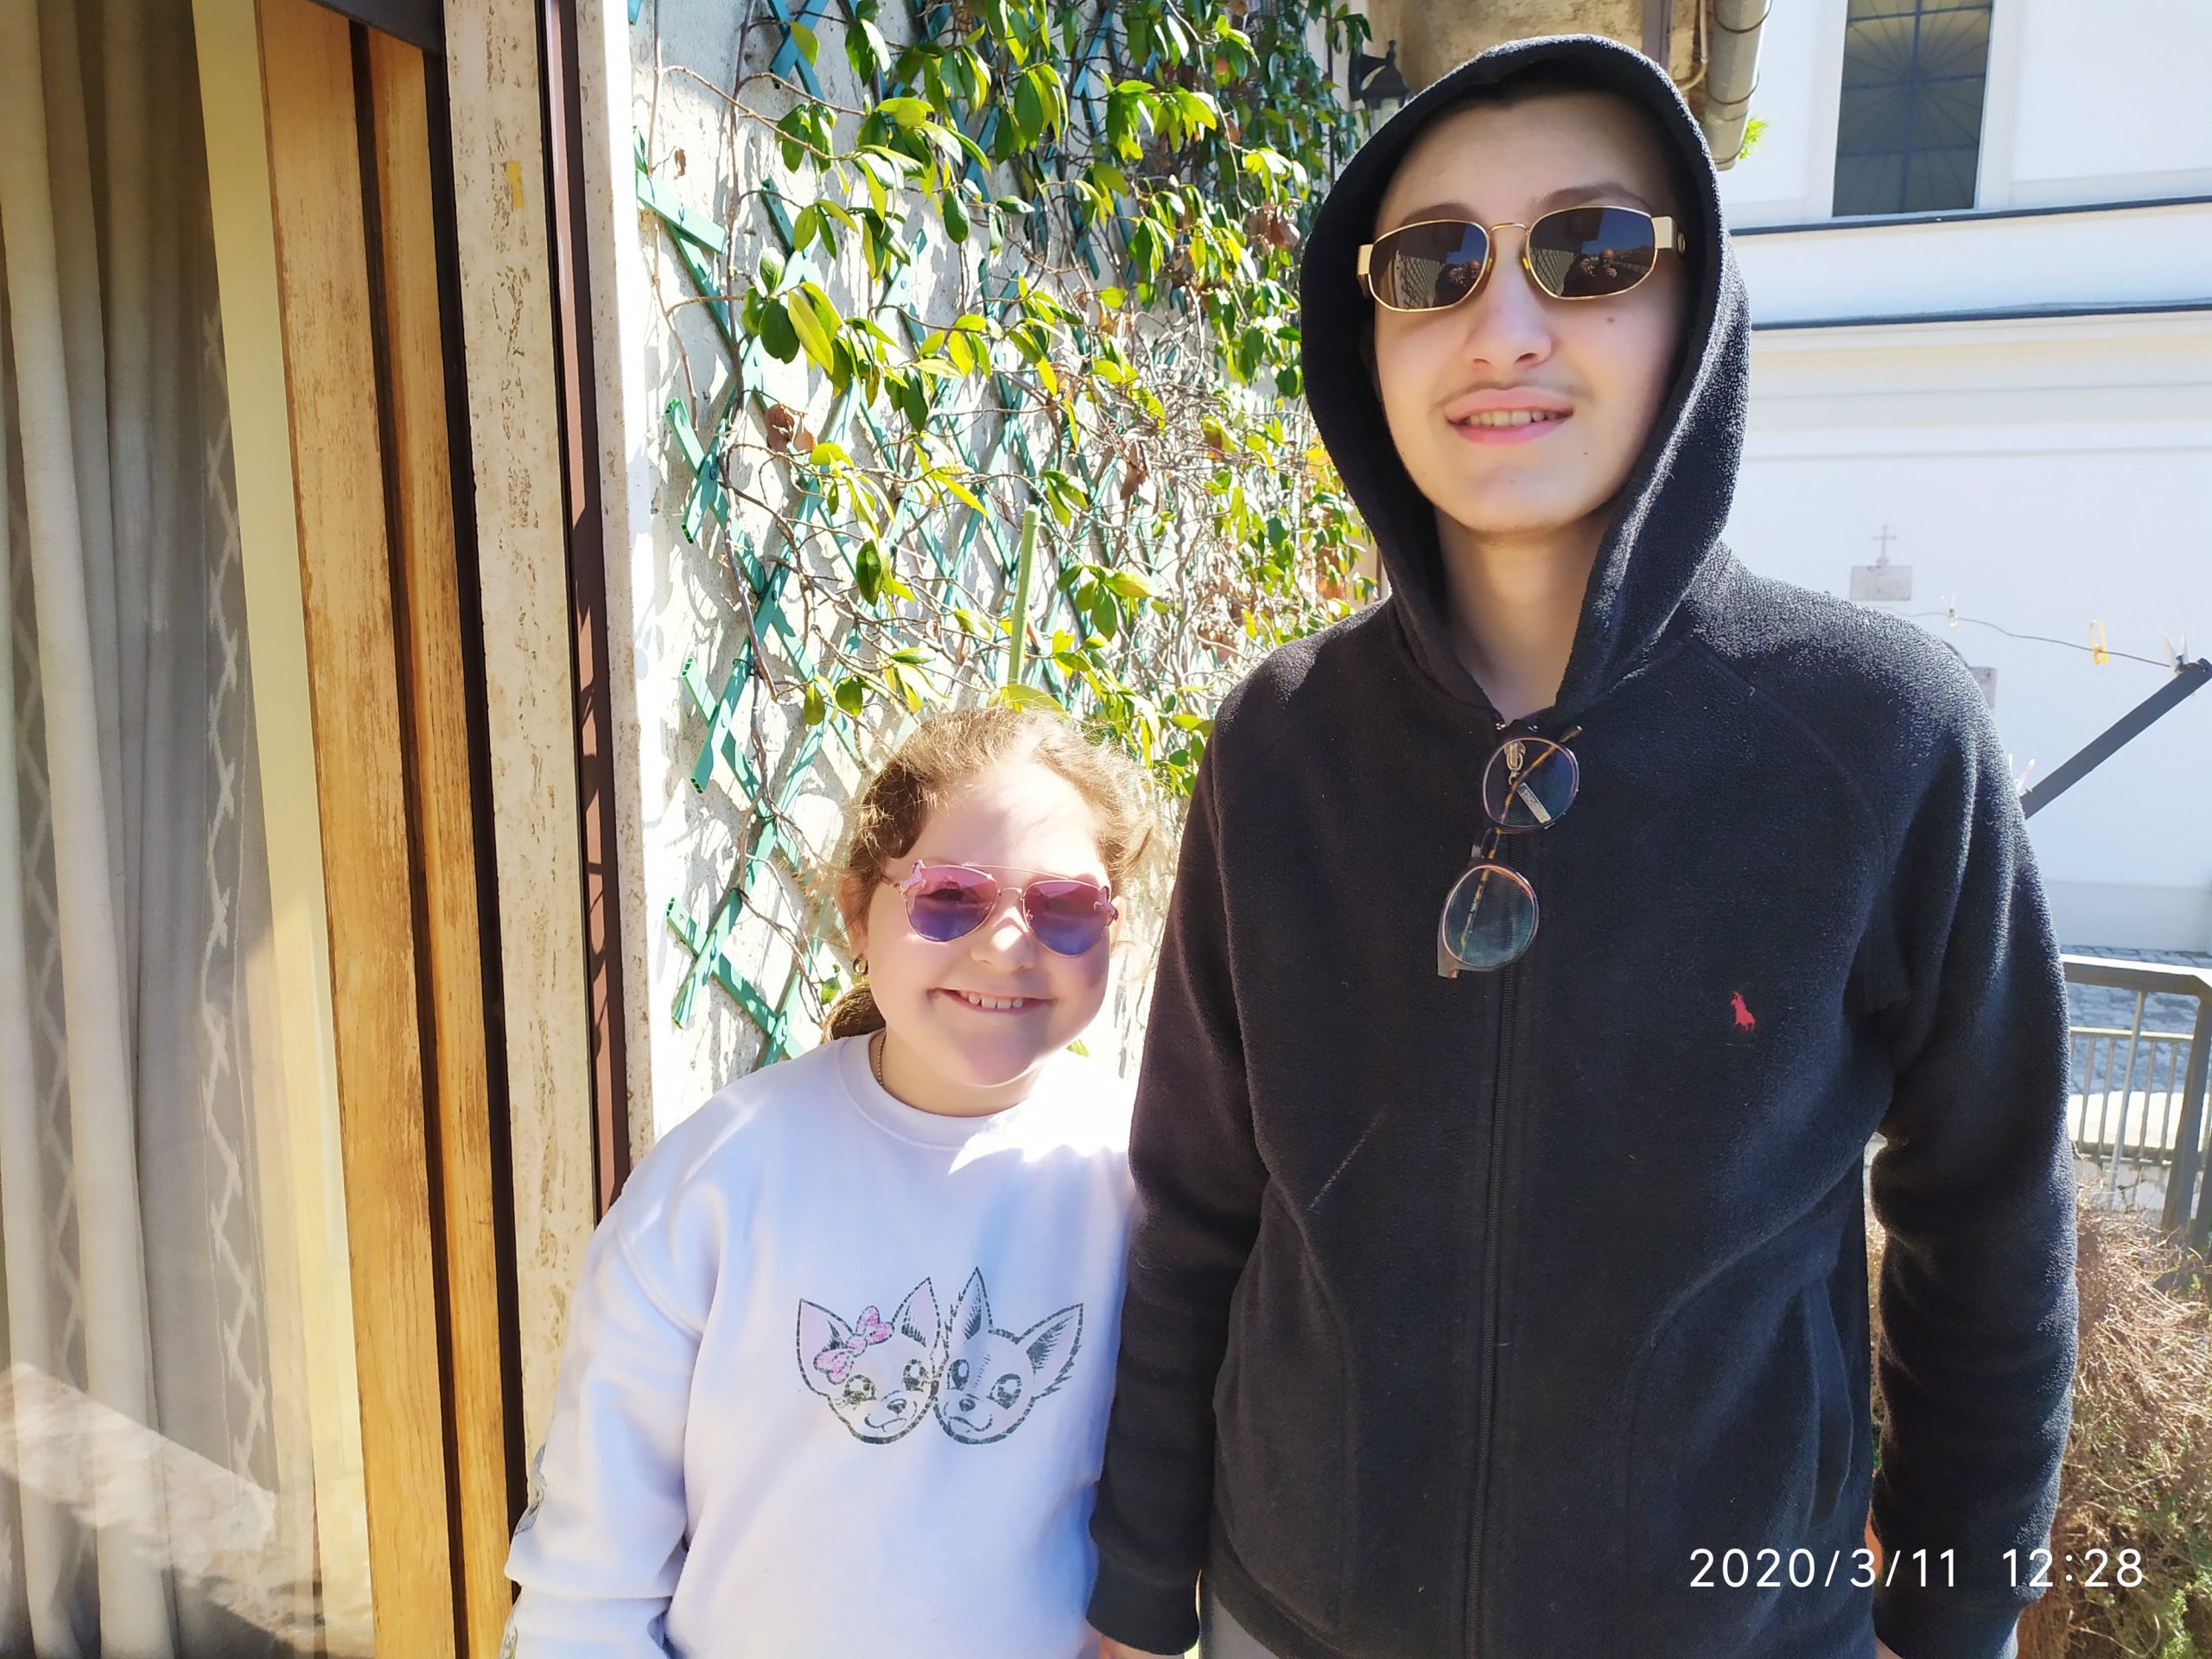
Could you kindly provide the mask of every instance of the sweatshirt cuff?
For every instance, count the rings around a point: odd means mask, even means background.
[[[1199,1631],[1195,1582],[1165,1583],[1142,1578],[1112,1567],[1102,1558],[1088,1611],[1089,1622],[1096,1631],[1116,1642],[1151,1654],[1185,1654],[1198,1641]]]
[[[2021,1610],[2015,1605],[1996,1606],[1933,1586],[1878,1586],[1873,1597],[1873,1618],[1877,1636],[1903,1659],[2017,1659],[2017,1626]]]

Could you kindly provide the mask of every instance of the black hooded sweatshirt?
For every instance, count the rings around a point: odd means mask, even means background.
[[[1518,42],[1476,58],[1411,101],[1351,159],[1319,212],[1304,257],[1301,326],[1307,396],[1325,442],[1378,541],[1393,585],[1383,603],[1274,654],[1224,703],[1192,803],[1142,1065],[1132,1156],[1139,1194],[1114,1404],[1096,1516],[1096,1627],[1139,1649],[1180,1654],[1196,1636],[1195,1582],[1286,1659],[1872,1659],[1876,1630],[1906,1659],[1998,1659],[2035,1591],[2068,1425],[2075,1325],[2063,982],[2006,759],[1974,679],[1942,645],[1907,624],[1750,574],[1720,543],[1745,423],[1749,320],[1708,158],[1675,87],[1640,54],[1598,39]],[[1525,727],[1574,740],[1582,790],[1571,811],[1504,851],[1538,893],[1542,922],[1529,953],[1502,972],[1438,975],[1438,912],[1485,823],[1478,785],[1499,723],[1451,646],[1434,516],[1394,450],[1361,348],[1369,307],[1353,271],[1393,169],[1419,132],[1469,90],[1539,65],[1633,100],[1667,136],[1692,242],[1688,327],[1679,371],[1599,554],[1558,700]],[[1879,1131],[1870,1190],[1889,1238],[1881,1287],[1885,1429],[1874,1475],[1863,1154]],[[1887,1560],[1877,1587],[1862,1550],[1870,1502]]]

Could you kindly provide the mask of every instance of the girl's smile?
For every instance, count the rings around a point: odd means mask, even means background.
[[[1048,999],[1034,996],[1005,996],[940,987],[933,995],[950,999],[959,1006],[988,1015],[1039,1012],[1048,1006]]]

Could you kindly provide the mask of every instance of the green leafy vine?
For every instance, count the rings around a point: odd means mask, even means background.
[[[674,918],[702,962],[677,1012],[709,970],[734,989],[727,938],[758,860],[799,861],[804,839],[782,816],[779,787],[833,738],[857,755],[931,703],[992,696],[1056,703],[1141,758],[1171,798],[1188,794],[1219,696],[1268,649],[1341,618],[1371,596],[1357,514],[1315,440],[1300,395],[1294,271],[1312,190],[1359,140],[1362,118],[1340,103],[1328,67],[1365,40],[1365,20],[1336,0],[1145,0],[1111,5],[964,0],[886,16],[878,0],[749,0],[734,86],[717,86],[735,162],[719,224],[671,205],[668,163],[641,134],[639,188],[689,279],[670,315],[703,307],[719,359],[671,410],[686,535],[727,553],[748,631],[719,692],[695,663],[686,678],[709,731],[696,780],[730,776],[755,823],[721,912],[707,926]],[[755,991],[747,1010],[765,1023],[788,1012]],[[795,923],[789,940],[802,959],[818,944]]]

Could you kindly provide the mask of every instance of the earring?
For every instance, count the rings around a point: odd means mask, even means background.
[[[854,959],[854,969],[855,976],[857,980],[865,980],[868,976],[868,960],[865,956],[855,956]]]

